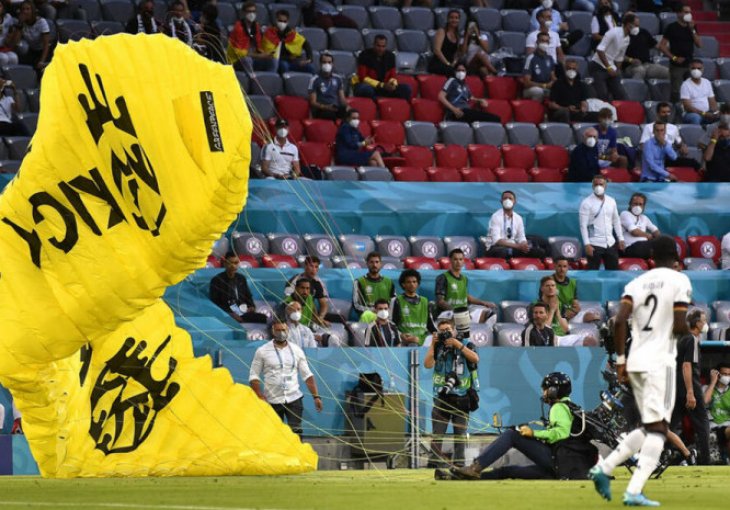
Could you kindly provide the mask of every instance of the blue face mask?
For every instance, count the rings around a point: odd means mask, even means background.
[[[729,148],[730,146],[730,139],[721,139],[718,141],[718,145],[723,148]]]

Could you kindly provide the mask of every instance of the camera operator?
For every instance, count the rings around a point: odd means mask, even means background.
[[[469,391],[475,383],[476,377],[475,373],[479,359],[474,344],[465,339],[461,340],[457,334],[454,321],[450,318],[440,318],[437,324],[437,332],[424,358],[424,368],[433,369],[433,393],[434,397],[432,414],[433,440],[431,444],[437,463],[445,460],[442,450],[442,439],[450,422],[452,423],[454,438],[454,455],[452,460],[455,465],[464,465],[465,451],[465,437],[471,405]]]
[[[0,79],[0,89],[2,92],[0,95],[0,136],[28,136],[28,133],[24,125],[13,117],[19,112],[18,92],[15,85],[12,81]]]

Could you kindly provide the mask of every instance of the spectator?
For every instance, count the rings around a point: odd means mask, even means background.
[[[723,236],[721,244],[721,269],[726,270],[730,269],[730,232]]]
[[[538,14],[537,18],[540,23],[540,27],[527,35],[526,42],[526,47],[525,51],[528,56],[536,51],[538,35],[541,33],[548,35],[549,39],[548,44],[548,48],[546,52],[557,64],[564,64],[565,58],[561,45],[560,37],[557,32],[552,30],[553,21],[552,20],[552,9],[544,9]]]
[[[598,345],[597,339],[588,333],[584,333],[570,334],[570,326],[567,319],[562,315],[559,297],[557,289],[557,285],[553,276],[549,275],[544,277],[540,280],[540,287],[538,301],[544,303],[547,307],[547,316],[546,323],[549,324],[554,333],[554,345],[563,347],[568,346],[594,346]]]
[[[301,348],[315,348],[320,346],[315,339],[313,332],[310,328],[301,324],[302,314],[302,305],[297,301],[293,301],[286,305],[285,310],[286,323],[288,327],[288,341],[293,344]]]
[[[704,159],[706,163],[706,172],[703,180],[710,182],[730,182],[730,124],[721,122],[712,134],[708,145],[704,152]]]
[[[374,309],[375,303],[379,300],[384,299],[388,302],[395,297],[395,290],[394,285],[391,279],[380,274],[382,263],[382,258],[380,253],[376,252],[369,252],[366,258],[368,273],[355,280],[353,288],[353,305],[358,314],[362,315],[366,311]]]
[[[262,29],[256,18],[256,3],[252,0],[248,0],[243,6],[241,19],[236,22],[228,40],[227,55],[228,63],[238,70],[242,70],[252,74],[254,71],[275,72],[277,68],[277,63],[273,55],[262,50]]]
[[[365,346],[370,347],[396,347],[401,345],[400,334],[396,325],[390,320],[389,301],[380,297],[374,304],[374,310],[377,317],[375,321],[370,323],[365,332]]]
[[[413,269],[402,270],[399,280],[399,284],[404,291],[393,300],[393,321],[397,326],[401,336],[401,343],[409,345],[424,345],[427,335],[436,330],[429,312],[429,304],[427,298],[419,296],[417,292],[421,282],[421,277],[419,272]]]
[[[264,175],[268,178],[282,179],[299,178],[301,174],[298,151],[297,146],[288,141],[288,121],[285,119],[278,119],[275,124],[276,130],[276,134],[273,140],[264,147],[262,154],[261,168]]]
[[[360,118],[359,110],[351,109],[347,111],[345,120],[339,127],[336,137],[336,151],[335,160],[338,165],[367,166],[373,166],[386,167],[380,154],[377,150],[366,150],[366,147],[374,143],[374,138],[371,136],[365,138],[359,130]]]
[[[128,21],[125,30],[127,33],[134,34],[140,33],[149,34],[155,34],[161,32],[162,23],[154,17],[154,0],[142,0],[138,6],[138,13]]]
[[[542,0],[536,8],[532,10],[529,30],[532,32],[540,29],[540,16],[544,10],[549,10],[551,15],[549,29],[560,37],[561,42],[561,46],[564,51],[581,39],[584,34],[582,30],[569,31],[569,25],[564,19],[552,0]]]
[[[26,0],[21,3],[19,10],[18,19],[20,27],[22,31],[21,39],[27,44],[27,52],[19,54],[19,63],[31,66],[38,72],[42,72],[50,60],[51,54],[50,28],[46,19],[37,15],[36,7],[32,1]]]
[[[630,35],[639,35],[639,18],[632,13],[628,13],[623,16],[623,26],[614,28],[606,32],[589,64],[589,71],[594,80],[593,84],[596,91],[596,97],[604,101],[609,101],[609,91],[614,100],[626,100],[626,94],[621,82],[621,74],[619,69],[624,59],[625,53],[630,41]]]
[[[631,195],[628,210],[623,211],[620,216],[624,237],[626,247],[623,253],[624,256],[648,259],[651,257],[651,245],[650,240],[658,237],[662,233],[658,229],[645,214],[645,210],[647,199],[644,194],[636,192]]]
[[[730,103],[723,103],[720,107],[720,117],[718,121],[712,124],[705,126],[705,131],[700,139],[697,144],[700,149],[704,150],[709,145],[711,136],[714,131],[718,128],[720,123],[724,122],[730,125]]]
[[[600,169],[597,144],[598,137],[598,133],[596,129],[591,127],[583,131],[583,143],[575,147],[571,153],[570,158],[570,162],[566,179],[567,182],[591,182],[594,177],[600,174]]]
[[[718,120],[719,116],[718,106],[714,94],[711,82],[703,77],[703,64],[701,60],[697,59],[693,59],[690,64],[690,77],[683,82],[680,91],[680,96],[684,110],[683,122],[689,124],[700,124],[704,125],[709,124]]]
[[[616,129],[611,126],[613,119],[613,112],[608,108],[603,108],[598,113],[598,125],[595,127],[598,134],[597,144],[599,161],[599,167],[604,168],[612,167],[625,168],[629,165],[626,156],[620,156],[618,152],[617,133]]]
[[[379,34],[374,37],[373,47],[360,52],[357,61],[357,73],[353,78],[354,96],[374,98],[376,96],[401,98],[409,101],[412,93],[410,86],[406,84],[399,84],[396,78],[395,54],[387,49],[387,39],[385,35]]]
[[[313,397],[317,413],[322,411],[322,400],[318,393],[316,382],[307,362],[304,352],[300,347],[288,341],[288,328],[285,322],[275,322],[271,327],[273,340],[263,345],[256,350],[251,365],[249,379],[250,386],[257,396],[270,404],[279,417],[289,425],[294,433],[302,436],[303,396],[299,386],[298,375],[303,379]],[[263,372],[264,391],[261,388],[261,378]]]
[[[200,17],[199,32],[196,36],[197,45],[196,48],[201,54],[210,60],[220,63],[225,63],[226,61],[224,46],[220,21],[218,19],[218,7],[214,4],[210,2],[203,5]]]
[[[240,323],[267,323],[267,316],[256,312],[255,305],[245,277],[238,272],[240,260],[234,252],[231,251],[225,254],[224,263],[225,270],[214,277],[211,281],[209,287],[209,296],[212,302],[227,313],[231,318]]]
[[[312,255],[307,255],[304,260],[304,271],[290,278],[287,283],[285,294],[290,295],[294,289],[296,292],[296,285],[300,279],[308,279],[310,286],[310,292],[314,306],[309,310],[303,307],[303,323],[309,327],[311,322],[324,326],[330,326],[326,319],[329,309],[329,295],[325,283],[318,275],[321,260],[316,256]]]
[[[671,104],[664,102],[659,102],[656,107],[656,121],[666,123],[666,132],[665,136],[666,142],[674,148],[678,155],[674,161],[665,159],[665,166],[691,167],[698,171],[701,165],[694,159],[689,157],[689,151],[687,146],[681,139],[678,126],[671,122]],[[640,141],[640,147],[650,139],[653,135],[654,122],[644,125]],[[730,105],[727,108],[730,113]]]
[[[13,49],[17,44],[21,33],[17,28],[17,20],[10,14],[6,10],[5,4],[0,3],[0,68],[10,65],[18,65],[18,56]]]
[[[15,118],[15,115],[19,113],[19,101],[18,92],[16,86],[12,81],[0,79],[0,136],[29,136],[30,134],[24,124]]]
[[[456,65],[456,71],[454,77],[448,79],[441,90],[438,95],[438,100],[444,106],[445,112],[445,120],[450,120],[470,123],[478,121],[483,122],[501,122],[498,116],[485,111],[481,111],[470,107],[470,102],[472,98],[471,90],[465,81],[466,77],[466,66],[461,62]],[[477,98],[473,100],[483,108],[487,108],[487,101],[482,98]]]
[[[358,29],[357,23],[347,16],[339,12],[332,3],[324,0],[308,0],[305,4],[302,10],[305,26],[316,26],[326,30],[333,27]]]
[[[316,342],[322,346],[338,347],[342,346],[342,340],[330,328],[331,324],[324,319],[328,308],[326,289],[321,281],[316,275],[312,279],[306,274],[311,274],[311,268],[307,268],[307,264],[319,266],[318,258],[309,255],[305,260],[305,272],[297,275],[289,281],[286,292],[291,292],[283,302],[284,308],[290,303],[296,301],[301,304],[301,317],[298,322],[312,330]],[[315,302],[315,298],[320,305],[318,311]],[[307,262],[307,260],[317,260],[317,262]],[[293,291],[290,290],[293,285]]]
[[[547,325],[548,317],[548,305],[540,301],[538,301],[531,306],[531,310],[532,316],[530,321],[522,333],[522,346],[555,346],[555,335],[552,329]]]
[[[700,355],[700,338],[709,331],[706,313],[699,309],[694,309],[687,316],[687,321],[689,328],[689,333],[681,337],[677,343],[676,368],[676,399],[671,418],[671,429],[679,436],[682,432],[682,421],[685,416],[689,417],[692,425],[697,453],[697,465],[710,465],[709,442],[709,423],[704,402],[700,379],[701,360]]]
[[[565,64],[565,71],[562,77],[558,78],[551,88],[550,99],[548,103],[548,118],[555,122],[592,122],[597,121],[597,112],[588,112],[587,95],[586,88],[579,76],[577,62],[569,58]]]
[[[649,79],[669,79],[669,71],[668,66],[652,62],[651,55],[651,50],[657,46],[657,40],[645,29],[641,26],[637,35],[630,35],[630,42],[625,54],[623,70],[624,76],[633,79],[638,79],[642,80]]]
[[[552,276],[556,284],[561,315],[568,321],[574,320],[580,322],[594,322],[600,319],[600,315],[588,310],[582,312],[580,303],[578,299],[577,284],[576,279],[568,277],[569,263],[565,257],[557,257],[555,260],[555,271]]]
[[[454,248],[449,254],[450,266],[449,270],[436,277],[435,285],[436,307],[439,312],[461,308],[469,308],[471,321],[483,323],[493,314],[496,322],[496,305],[491,302],[481,300],[468,293],[468,277],[461,272],[464,266],[464,252],[459,248]]]
[[[643,145],[642,158],[642,170],[640,178],[641,182],[665,182],[674,181],[677,179],[665,169],[665,160],[668,159],[674,161],[678,157],[671,145],[666,139],[666,124],[659,122],[654,122],[653,131],[654,136]]]
[[[730,393],[727,388],[730,388],[730,362],[726,361],[721,361],[710,373],[710,382],[703,390],[704,402],[708,409],[711,420],[710,426],[712,430],[716,435],[719,444],[724,454],[724,460],[727,465],[730,452]]]
[[[684,80],[690,63],[694,59],[694,47],[702,48],[702,44],[693,20],[690,5],[683,5],[677,10],[677,21],[670,24],[665,30],[659,45],[659,50],[670,59],[669,71],[671,84],[671,103],[679,103],[680,95],[680,88]]]
[[[556,79],[555,68],[556,70],[556,62],[547,52],[549,48],[549,42],[550,36],[546,33],[542,32],[537,35],[537,50],[526,58],[524,72],[522,77],[523,89],[523,93],[525,98],[542,102],[545,96],[549,96],[550,90]]]
[[[312,77],[309,84],[309,102],[313,117],[317,118],[333,120],[344,118],[347,110],[343,79],[340,76],[333,73],[333,68],[334,60],[332,54],[326,51],[320,54],[320,71],[318,75]]]
[[[195,26],[189,20],[185,18],[185,4],[180,0],[175,0],[171,4],[168,16],[168,20],[164,28],[165,33],[171,37],[179,40],[188,46],[193,47],[194,43]]]
[[[637,0],[636,4],[637,6],[637,10],[641,12],[649,12],[657,14],[657,15],[662,12],[675,12],[682,7],[682,0]]]
[[[466,41],[466,54],[465,59],[467,70],[469,74],[476,74],[483,78],[489,75],[496,75],[498,72],[491,62],[489,55],[489,38],[487,32],[480,32],[476,22],[471,22],[468,27],[464,37]],[[462,39],[461,44],[465,43]]]
[[[439,28],[434,37],[432,45],[433,55],[429,63],[428,68],[428,73],[449,76],[454,76],[456,64],[465,52],[469,34],[463,39],[460,47],[459,29],[461,13],[458,9],[452,9],[448,13],[445,27]]]
[[[591,22],[591,46],[594,50],[602,40],[605,34],[610,30],[620,26],[620,19],[613,7],[611,0],[599,0]]]
[[[615,200],[611,197],[605,194],[606,186],[606,178],[601,175],[595,175],[592,181],[593,193],[582,201],[579,210],[579,219],[580,229],[585,251],[588,261],[588,269],[598,270],[603,260],[605,269],[612,270],[618,269],[618,249],[625,249],[622,230]]]
[[[502,208],[491,215],[486,238],[486,256],[503,258],[518,257],[542,258],[546,255],[544,250],[538,246],[531,246],[527,240],[523,221],[521,216],[513,211],[516,204],[516,194],[512,191],[504,191],[501,196],[501,202]]]
[[[275,26],[269,26],[263,36],[261,50],[278,60],[278,72],[282,74],[292,71],[314,74],[314,69],[312,65],[312,52],[311,45],[304,37],[289,26],[289,14],[287,10],[281,9],[275,13]]]

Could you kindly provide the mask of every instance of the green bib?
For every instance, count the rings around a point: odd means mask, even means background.
[[[384,299],[389,301],[393,293],[393,283],[389,278],[384,277],[379,281],[374,281],[369,279],[365,276],[363,276],[358,279],[360,293],[364,303],[368,308],[373,308],[375,303],[379,299]]]
[[[558,293],[558,298],[560,305],[561,313],[565,314],[565,310],[572,308],[572,303],[576,296],[577,281],[570,277],[567,284],[561,284],[556,281],[556,285]]]
[[[316,313],[314,301],[313,297],[310,294],[305,301],[304,305],[302,307],[302,316],[299,322],[303,325],[309,327],[311,324],[313,315]],[[290,295],[285,299],[285,303],[290,303],[294,300]]]
[[[400,308],[400,323],[397,325],[400,332],[413,335],[419,338],[419,345],[422,345],[428,333],[427,327],[428,321],[428,300],[424,297],[420,297],[419,303],[415,305],[406,300],[405,296],[401,294],[397,298]]]
[[[446,281],[446,294],[445,299],[452,309],[462,307],[468,307],[468,293],[467,288],[468,284],[468,280],[465,275],[461,275],[458,279],[453,276],[451,272],[448,271],[444,273]]]
[[[710,413],[713,423],[720,424],[730,420],[730,390],[726,390],[722,395],[715,389],[713,392],[710,407]]]

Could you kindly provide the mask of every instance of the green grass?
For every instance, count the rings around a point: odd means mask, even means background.
[[[599,499],[590,481],[521,481],[435,482],[432,470],[372,470],[368,471],[325,471],[298,476],[258,477],[102,479],[48,480],[35,477],[9,477],[0,479],[0,509],[61,509],[98,510],[119,509],[183,510],[260,509],[396,509],[400,510],[449,509],[561,509],[622,508],[621,496],[628,480],[627,471],[619,471],[613,486],[614,500],[609,503]],[[663,508],[711,510],[725,506],[730,490],[730,467],[691,468],[672,467],[658,480],[650,480],[645,491],[648,496],[660,500]]]

